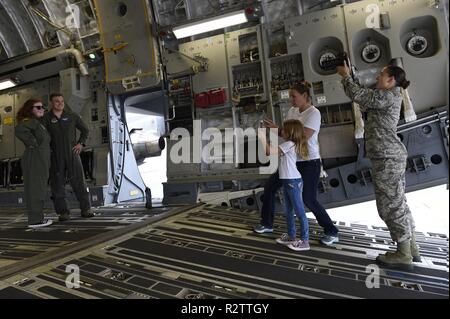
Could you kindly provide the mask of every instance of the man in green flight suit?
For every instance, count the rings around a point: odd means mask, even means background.
[[[51,138],[51,156],[50,181],[53,200],[56,212],[59,216],[59,221],[65,221],[70,219],[70,214],[65,197],[65,186],[67,178],[80,204],[81,216],[85,218],[89,218],[94,216],[91,207],[90,199],[87,187],[85,181],[82,163],[79,155],[85,145],[89,132],[88,128],[79,115],[64,109],[65,105],[63,95],[55,93],[50,95],[50,101],[52,106],[51,110],[44,115],[42,122],[50,134]],[[77,130],[80,130],[80,136],[77,140]]]

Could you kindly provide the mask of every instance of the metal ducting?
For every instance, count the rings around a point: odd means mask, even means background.
[[[163,137],[161,137],[158,139],[159,140],[142,142],[133,144],[133,150],[137,161],[142,160],[149,157],[153,157],[160,156],[163,149],[164,151],[165,147],[165,141]]]

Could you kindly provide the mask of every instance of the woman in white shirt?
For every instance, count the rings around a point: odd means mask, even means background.
[[[305,81],[293,86],[290,91],[292,106],[287,115],[287,119],[296,119],[302,122],[308,143],[309,160],[299,159],[297,162],[297,168],[301,174],[304,183],[303,194],[303,202],[311,211],[315,216],[319,224],[324,230],[324,235],[320,240],[323,244],[328,245],[338,242],[338,230],[333,223],[325,209],[317,200],[317,191],[320,177],[321,163],[318,138],[321,122],[321,116],[320,111],[311,104],[311,97],[310,90],[312,85]],[[254,232],[261,233],[273,232],[273,225],[275,205],[275,195],[276,191],[282,184],[279,177],[279,172],[277,172],[270,177],[265,186],[264,193],[263,206],[261,212],[261,223],[254,228]],[[269,128],[277,128],[278,126],[270,120],[265,120],[265,126]]]

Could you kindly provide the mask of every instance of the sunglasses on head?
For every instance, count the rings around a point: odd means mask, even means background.
[[[38,109],[36,110],[40,110],[44,109],[44,106],[43,105],[36,105],[32,107]]]

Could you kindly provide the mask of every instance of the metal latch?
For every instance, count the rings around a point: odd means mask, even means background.
[[[320,179],[318,187],[318,189],[320,193],[325,193],[332,189],[331,188],[327,180],[325,179]]]
[[[127,91],[141,86],[140,77],[136,75],[128,77],[122,79],[122,85]]]
[[[419,156],[415,156],[408,159],[409,168],[411,172],[419,173],[425,171],[431,166],[431,162],[424,156],[426,155],[417,155]]]
[[[128,46],[128,44],[130,43],[121,41],[122,42],[119,42],[112,47],[111,48],[107,48],[102,50],[103,53],[112,53],[117,54],[117,52],[123,49]]]
[[[359,178],[361,182],[364,186],[366,186],[373,181],[372,176],[372,170],[370,169],[363,169],[358,172]]]

